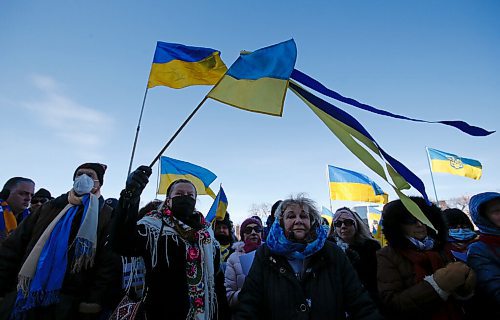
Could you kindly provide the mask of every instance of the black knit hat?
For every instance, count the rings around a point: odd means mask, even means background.
[[[90,169],[97,173],[96,174],[101,186],[103,185],[103,179],[107,166],[103,164],[97,163],[85,163],[81,165],[75,170],[73,177],[73,181],[76,177],[76,175],[79,169]]]
[[[39,190],[34,193],[33,198],[43,198],[52,199],[51,193],[46,189],[42,188],[39,189]]]
[[[472,230],[474,230],[474,227],[469,217],[461,210],[457,208],[451,208],[444,210],[443,213],[445,220],[449,228],[456,228],[456,226],[460,225],[464,225],[471,229]]]

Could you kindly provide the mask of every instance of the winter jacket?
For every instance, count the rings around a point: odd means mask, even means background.
[[[390,246],[387,246],[377,251],[377,262],[378,260],[377,274],[379,295],[382,303],[385,307],[383,311],[391,319],[430,319],[433,312],[443,306],[445,302],[427,281],[416,282],[413,263],[398,251]],[[443,266],[447,261],[443,255]]]
[[[477,282],[476,292],[477,296],[476,301],[478,312],[484,311],[485,313],[491,315],[494,311],[497,318],[500,318],[500,244],[500,228],[496,227],[485,216],[481,214],[479,209],[481,205],[490,200],[492,200],[491,196],[495,196],[495,193],[488,192],[474,196],[471,200],[469,206],[472,219],[481,232],[478,240],[469,246],[467,254],[467,264],[476,272]],[[485,236],[493,240],[493,242],[488,242],[483,240]]]
[[[227,266],[225,272],[225,278],[226,296],[230,307],[235,307],[238,303],[238,296],[243,285],[245,281],[245,275],[243,272],[241,264],[239,257],[245,253],[243,249],[244,245],[244,242],[236,242],[233,246],[234,251],[229,257],[227,261]]]
[[[71,273],[68,266],[60,293],[61,300],[66,302],[44,308],[50,310],[38,310],[51,315],[57,314],[58,319],[73,319],[77,318],[78,305],[82,302],[95,303],[103,307],[111,308],[119,301],[121,290],[121,258],[112,252],[108,242],[109,231],[112,209],[104,203],[104,199],[99,197],[99,214],[97,234],[97,247],[93,266],[77,273]],[[0,297],[6,296],[0,309],[4,312],[12,307],[15,297],[18,273],[24,262],[42,234],[52,221],[68,203],[68,194],[63,194],[57,198],[44,204],[39,210],[28,216],[8,238],[0,245]],[[69,240],[69,244],[73,242],[80,226],[83,210],[81,206],[72,223]],[[72,261],[74,253],[74,246],[71,246],[68,252],[68,262]],[[1,319],[4,314],[0,314]]]
[[[381,319],[377,309],[359,280],[354,269],[341,249],[331,242],[326,241],[323,248],[308,258],[308,263],[305,267],[305,273],[301,281],[296,277],[286,257],[272,253],[266,245],[261,246],[257,251],[253,264],[238,297],[240,303],[234,317],[236,319],[284,319],[288,320],[303,319],[319,320],[324,319],[346,319],[346,314],[349,314],[349,319]]]
[[[378,241],[365,239],[362,243],[352,243],[345,252],[351,263],[355,269],[360,280],[370,294],[370,296],[374,302],[378,304],[377,275],[377,260],[376,253],[381,247]],[[330,241],[336,242],[335,237],[328,237]]]
[[[185,244],[176,236],[158,237],[156,264],[153,268],[153,258],[148,242],[154,240],[147,237],[144,225],[137,225],[137,218],[139,199],[128,200],[121,197],[115,211],[111,238],[113,249],[122,256],[139,256],[143,257],[146,269],[145,283],[146,287],[146,296],[144,302],[144,306],[147,319],[160,319],[185,320],[189,310],[189,302],[186,269],[186,251]],[[215,289],[217,297],[217,309],[214,319],[229,319],[230,314],[225,295],[224,275],[220,268],[220,251],[215,255],[219,258],[214,261],[215,279]]]

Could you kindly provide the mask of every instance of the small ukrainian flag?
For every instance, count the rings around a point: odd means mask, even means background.
[[[480,162],[476,160],[467,158],[460,157],[454,154],[449,153],[430,148],[427,148],[428,153],[430,160],[431,166],[431,170],[434,172],[450,173],[451,174],[458,175],[478,180],[482,177],[482,166]]]

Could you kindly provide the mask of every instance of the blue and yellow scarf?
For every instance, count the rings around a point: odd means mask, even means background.
[[[0,242],[8,236],[17,226],[17,222],[15,216],[12,211],[10,207],[6,201],[2,199],[0,199]]]
[[[300,259],[302,260],[312,255],[317,252],[323,247],[326,240],[328,232],[326,226],[320,225],[315,229],[317,238],[308,243],[300,243],[291,241],[287,239],[282,228],[277,218],[270,229],[269,234],[266,240],[266,244],[273,253],[285,256],[290,259]]]

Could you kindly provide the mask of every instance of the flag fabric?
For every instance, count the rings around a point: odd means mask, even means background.
[[[152,65],[148,82],[148,88],[152,88],[156,86],[165,86],[178,89],[193,85],[213,85],[217,83],[228,69],[220,57],[220,52],[210,48],[196,47],[179,44],[162,42],[158,41]]]
[[[380,219],[378,223],[377,230],[375,234],[374,233],[374,238],[378,241],[382,247],[386,246],[388,244],[384,234],[383,231],[383,219]]]
[[[458,175],[478,180],[482,177],[482,166],[479,161],[467,158],[460,157],[454,154],[449,153],[430,148],[427,148],[428,153],[430,160],[431,166],[431,170],[434,172],[450,173],[451,174]]]
[[[328,225],[330,226],[332,225],[333,217],[334,214],[327,208],[323,206],[322,208],[322,212],[321,217],[326,219],[328,221]]]
[[[288,88],[307,104],[311,109],[339,139],[343,144],[367,166],[388,183],[389,183],[410,213],[426,225],[435,230],[432,224],[423,213],[416,203],[403,193],[401,190],[407,189],[413,186],[429,204],[431,203],[427,195],[423,182],[412,172],[405,166],[382,149],[368,131],[353,117],[346,112],[335,106],[317,97],[304,89],[291,79]],[[383,162],[392,181],[389,180],[383,166],[379,162],[369,151],[378,156]]]
[[[292,39],[287,41],[263,48],[250,53],[242,53],[238,59],[231,66],[219,83],[209,92],[208,97],[226,104],[249,111],[278,116],[282,115],[284,100],[289,79],[295,64],[297,52],[295,43]]]
[[[215,193],[210,189],[209,185],[215,180],[217,176],[209,170],[194,164],[164,156],[162,156],[160,160],[160,181],[157,193],[160,194],[165,194],[169,185],[174,181],[180,179],[186,179],[192,182],[195,186],[198,195],[209,195],[213,198],[215,198]]]
[[[222,186],[221,186],[219,191],[206,217],[206,221],[210,223],[215,219],[218,220],[223,220],[225,216],[227,209],[228,205],[228,201]]]
[[[320,93],[337,100],[355,107],[381,115],[410,121],[428,123],[437,123],[450,126],[458,129],[465,133],[474,136],[488,136],[496,131],[488,131],[479,127],[470,125],[463,121],[430,121],[406,117],[406,116],[396,114],[361,103],[354,99],[342,96],[342,95],[326,87],[318,81],[298,70],[294,69],[291,76],[292,79]]]
[[[382,191],[382,189],[372,180],[363,174],[353,171],[329,165],[328,167],[329,173],[330,199],[335,200],[360,201],[365,202],[371,202],[383,204],[387,203],[388,199],[388,195]]]

